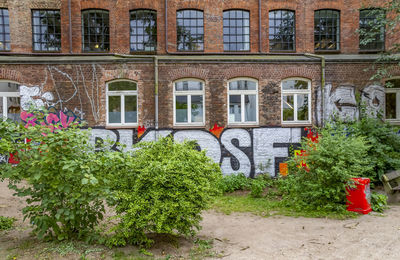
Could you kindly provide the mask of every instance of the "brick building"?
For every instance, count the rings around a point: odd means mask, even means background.
[[[368,30],[370,23],[380,15],[379,6],[385,1],[336,0],[151,0],[0,0],[0,115],[18,120],[20,111],[33,104],[38,107],[47,106],[57,113],[61,110],[69,118],[79,118],[88,122],[92,129],[93,140],[106,137],[130,145],[142,140],[153,140],[158,136],[173,134],[176,140],[195,139],[215,161],[220,163],[224,173],[243,172],[251,176],[261,171],[263,163],[271,173],[278,172],[279,165],[288,155],[290,146],[299,142],[306,126],[321,125],[333,112],[342,117],[357,118],[359,113],[356,98],[358,93],[372,114],[383,110],[388,121],[400,123],[400,81],[391,78],[396,88],[388,90],[382,87],[385,82],[370,82],[371,66],[379,53],[399,41],[399,35],[386,33],[382,27],[374,42],[362,46],[357,31],[360,27]],[[400,77],[400,69],[392,73]]]

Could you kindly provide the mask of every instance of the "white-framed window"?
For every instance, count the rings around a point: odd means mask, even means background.
[[[21,103],[20,93],[19,90],[20,84],[10,81],[5,81],[1,80],[0,83],[0,117],[7,118],[16,121],[20,121]]]
[[[282,123],[295,124],[307,124],[311,123],[311,81],[306,79],[298,78],[289,78],[291,79],[286,79],[281,82],[281,101],[282,99],[281,108],[281,113]]]
[[[229,106],[228,111],[228,124],[232,125],[237,124],[241,125],[244,124],[249,124],[251,125],[258,124],[258,83],[256,80],[247,78],[238,78],[228,81],[228,102]]]
[[[400,123],[400,78],[395,78],[397,79],[392,79],[387,81],[388,85],[385,89],[385,119],[390,122],[393,122]]]
[[[204,82],[200,80],[196,79],[182,79],[174,82],[174,125],[178,126],[182,125],[203,126],[205,123]]]
[[[133,81],[127,80],[115,80],[107,83],[107,125],[112,126],[138,126],[138,98],[137,83]]]

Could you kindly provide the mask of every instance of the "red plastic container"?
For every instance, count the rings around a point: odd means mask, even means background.
[[[372,211],[371,206],[370,178],[353,178],[355,187],[350,187],[349,185],[346,189],[347,193],[347,210],[349,211],[358,212],[363,214],[367,214]]]

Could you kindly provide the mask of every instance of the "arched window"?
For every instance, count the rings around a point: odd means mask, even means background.
[[[256,80],[245,78],[239,78],[228,81],[228,101],[229,105],[228,114],[228,124],[258,124],[258,83]]]
[[[134,10],[130,12],[130,51],[132,52],[155,51],[157,46],[157,12],[152,10]]]
[[[288,10],[274,10],[269,12],[269,45],[271,51],[291,51],[295,50],[295,12]]]
[[[385,20],[385,12],[381,9],[364,9],[360,11],[360,42],[359,46],[360,50],[367,51],[380,51],[384,50],[385,46],[385,28],[384,24],[379,21]],[[369,34],[370,36],[368,37],[364,34]],[[371,39],[365,39],[371,37]]]
[[[205,122],[204,101],[204,84],[202,81],[195,79],[185,79],[174,82],[174,125],[192,125],[203,126]]]
[[[281,113],[282,123],[300,123],[302,124],[307,123],[311,123],[311,82],[308,80],[299,78],[285,79],[281,84],[282,94],[281,98],[282,100],[282,111]]]
[[[322,9],[324,10],[319,10],[315,11],[314,16],[314,40],[315,50],[320,51],[334,51],[339,50],[340,38],[340,11],[336,10],[326,9]]]
[[[393,79],[386,81],[385,96],[385,117],[387,121],[398,122],[400,122],[400,78],[395,78],[397,79]]]
[[[204,24],[203,11],[197,10],[178,10],[177,13],[177,47],[178,51],[203,51],[204,47]]]
[[[93,9],[82,11],[82,48],[84,52],[106,52],[110,50],[109,24],[109,13],[107,10]]]
[[[250,12],[245,10],[227,10],[223,12],[223,35],[224,51],[250,51]]]
[[[137,83],[132,81],[124,80],[118,80],[107,83],[107,125],[130,126],[136,126],[138,123],[138,100]]]
[[[0,117],[7,118],[11,119],[15,121],[20,121],[21,103],[19,89],[20,85],[18,83],[7,81],[0,81]]]

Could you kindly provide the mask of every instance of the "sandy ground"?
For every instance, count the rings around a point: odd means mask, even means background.
[[[218,252],[219,258],[236,260],[243,259],[400,259],[400,206],[392,206],[384,215],[374,214],[362,216],[356,219],[342,220],[284,217],[277,216],[265,218],[248,214],[238,214],[226,215],[212,211],[204,212],[203,228],[199,235],[202,239],[214,239],[214,251]],[[0,183],[0,215],[19,218],[16,229],[0,236],[0,259],[1,251],[24,240],[33,239],[30,234],[26,223],[22,223],[21,209],[24,205],[21,199],[12,197],[12,192],[6,187],[6,183]],[[192,244],[188,242],[180,243],[179,252],[173,252],[182,255],[178,258],[186,258]]]

